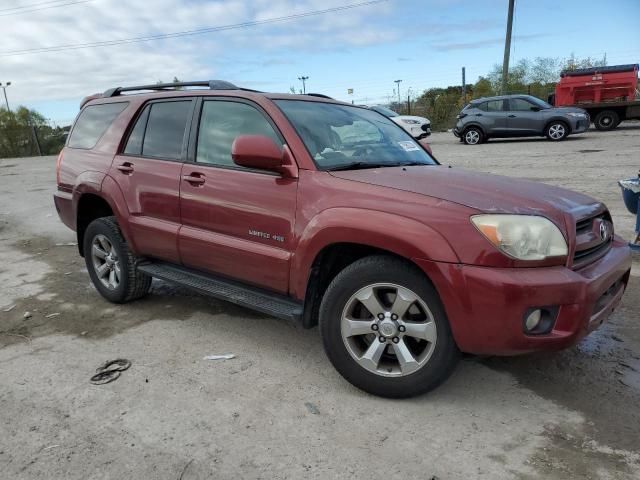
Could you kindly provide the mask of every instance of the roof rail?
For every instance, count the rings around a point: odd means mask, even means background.
[[[324,98],[334,100],[333,98],[327,95],[318,93],[307,93],[304,95],[310,96]]]
[[[211,90],[244,90],[229,82],[221,80],[209,80],[207,81],[173,82],[171,83],[160,83],[151,85],[147,85],[126,87],[117,87],[106,90],[103,94],[104,99],[105,98],[117,96],[124,92],[128,92],[146,90],[158,91],[167,90],[174,90],[183,87],[206,87]]]

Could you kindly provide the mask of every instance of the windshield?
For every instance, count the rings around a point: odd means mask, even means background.
[[[293,125],[313,158],[318,168],[322,170],[332,170],[412,165],[436,165],[437,163],[414,139],[401,128],[384,116],[369,109],[336,104],[295,100],[276,100],[275,102]]]
[[[544,101],[536,97],[532,96],[527,96],[527,100],[533,103],[542,109],[546,109],[553,108],[551,105]]]
[[[381,106],[372,106],[374,107],[369,107],[373,110],[386,116],[390,118],[399,116],[399,114],[385,107]]]

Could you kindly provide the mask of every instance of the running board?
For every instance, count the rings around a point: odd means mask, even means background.
[[[275,317],[284,319],[301,321],[303,313],[303,304],[295,301],[285,296],[274,293],[255,287],[245,285],[237,282],[168,263],[144,261],[136,266],[139,271],[153,277],[192,289],[200,293]]]

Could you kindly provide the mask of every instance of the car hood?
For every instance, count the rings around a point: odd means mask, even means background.
[[[443,166],[416,166],[412,167],[398,167],[330,172],[334,177],[381,186],[424,195],[463,205],[485,213],[501,213],[541,215],[553,220],[560,226],[565,226],[565,215],[569,214],[576,219],[592,214],[602,208],[601,204],[591,197],[565,189],[527,180],[475,172]]]
[[[424,117],[415,116],[407,115],[400,115],[391,118],[394,119],[400,120],[405,119],[414,120],[418,121],[422,123],[430,123],[430,120]]]
[[[555,114],[578,113],[586,113],[586,110],[576,107],[552,107],[554,108],[547,110]]]

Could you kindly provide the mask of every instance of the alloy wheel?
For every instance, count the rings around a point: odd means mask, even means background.
[[[343,311],[341,321],[341,334],[348,351],[354,360],[365,369],[378,375],[396,377],[408,375],[415,372],[427,364],[434,350],[437,339],[437,330],[433,315],[424,301],[412,291],[402,286],[390,283],[377,283],[362,288],[350,297]]]
[[[565,135],[566,130],[564,126],[562,124],[556,123],[558,124],[554,124],[549,127],[549,135],[552,139],[557,140],[562,139]]]
[[[474,130],[469,130],[465,135],[465,140],[467,144],[474,145],[480,142],[480,134],[478,131]]]
[[[93,238],[91,249],[91,257],[93,266],[98,279],[107,289],[114,290],[120,285],[121,268],[117,253],[113,245],[105,235],[99,234]]]

